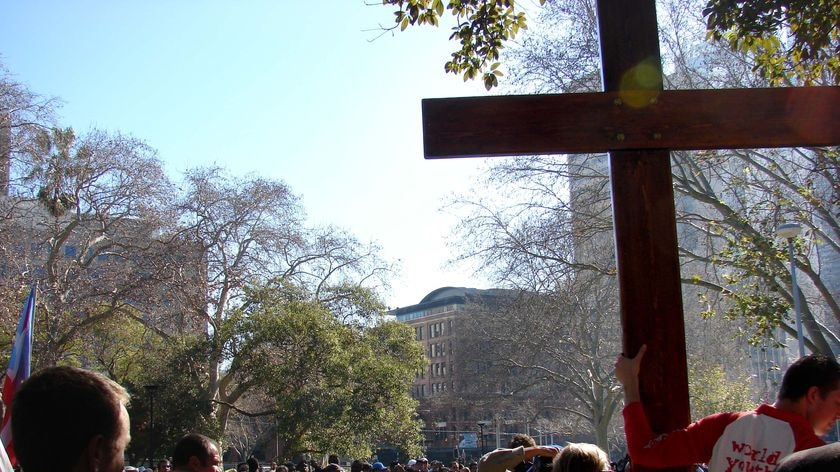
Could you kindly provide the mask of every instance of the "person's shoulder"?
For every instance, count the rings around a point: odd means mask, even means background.
[[[763,415],[788,423],[793,429],[797,430],[801,429],[807,432],[813,433],[813,428],[808,420],[802,413],[788,409],[782,408],[767,404],[761,404],[756,410],[756,414]]]
[[[704,417],[695,422],[696,425],[708,425],[715,424],[726,425],[735,421],[743,417],[755,414],[755,411],[740,411],[738,412],[721,412],[712,414]]]

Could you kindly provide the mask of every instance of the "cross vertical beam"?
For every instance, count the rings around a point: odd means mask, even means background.
[[[640,377],[641,394],[652,429],[657,432],[665,432],[686,426],[690,420],[684,327],[678,255],[674,198],[670,164],[670,152],[666,149],[609,151],[610,173],[624,352],[632,357],[645,342],[649,346]],[[661,60],[654,0],[597,0],[597,7],[604,91],[620,93],[615,107],[644,107],[654,105],[662,86]]]

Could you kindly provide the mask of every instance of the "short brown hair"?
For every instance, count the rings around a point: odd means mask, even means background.
[[[531,436],[522,433],[518,433],[513,436],[509,444],[509,448],[515,448],[520,446],[527,447],[532,447],[536,446],[535,440]]]
[[[810,388],[817,386],[823,399],[832,391],[840,388],[840,364],[832,357],[820,354],[812,354],[801,358],[788,367],[783,377],[777,399],[782,400],[786,399],[795,401],[805,396]]]
[[[15,394],[11,407],[13,446],[21,466],[28,472],[50,472],[56,470],[72,470],[78,462],[91,439],[98,435],[115,442],[120,424],[121,407],[128,403],[129,395],[122,386],[98,373],[70,366],[59,366],[42,369],[31,376]]]

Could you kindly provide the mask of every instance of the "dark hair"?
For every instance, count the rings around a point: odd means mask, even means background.
[[[797,400],[805,396],[809,389],[814,386],[818,387],[823,398],[831,392],[840,386],[840,365],[834,358],[819,354],[814,354],[800,358],[789,366],[783,378],[778,395],[778,400]]]
[[[526,434],[519,433],[514,435],[511,440],[509,444],[509,448],[515,448],[520,446],[527,447],[532,447],[536,446],[535,440],[530,436]]]
[[[214,448],[218,451],[218,447],[215,442],[208,437],[197,433],[190,433],[181,438],[176,444],[172,456],[172,464],[173,468],[182,468],[187,467],[190,457],[195,456],[200,461],[202,465],[207,465],[210,459],[211,449]]]
[[[328,464],[338,464],[339,462],[339,460],[338,455],[332,454],[331,453],[328,457]]]
[[[258,461],[254,456],[250,456],[246,461],[248,465],[249,471],[250,472],[260,472],[260,466]]]
[[[129,401],[129,396],[123,387],[100,374],[75,367],[62,366],[43,369],[32,375],[15,394],[11,408],[13,444],[19,463],[28,472],[47,472],[57,470],[73,470],[92,438],[100,434],[112,443],[116,440],[120,424],[121,407]]]

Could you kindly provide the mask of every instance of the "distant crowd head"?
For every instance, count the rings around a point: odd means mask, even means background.
[[[222,472],[222,461],[218,445],[211,439],[204,435],[192,433],[185,436],[175,445],[172,456],[172,463],[174,471],[183,472]]]

